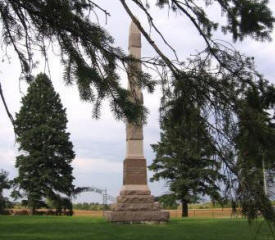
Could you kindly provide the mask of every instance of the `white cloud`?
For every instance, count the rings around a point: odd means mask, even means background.
[[[77,173],[121,173],[122,171],[122,162],[117,162],[111,161],[104,159],[92,159],[82,158],[78,158],[74,160],[72,165]]]

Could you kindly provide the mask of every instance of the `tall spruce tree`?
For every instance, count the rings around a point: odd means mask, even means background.
[[[26,196],[26,203],[33,213],[38,208],[45,205],[45,198],[53,199],[57,198],[60,193],[70,197],[74,189],[71,163],[75,155],[73,150],[73,146],[69,138],[70,134],[66,131],[67,125],[67,119],[65,109],[62,105],[59,95],[56,93],[50,80],[45,74],[39,74],[30,85],[26,95],[22,99],[22,106],[18,114],[16,114],[15,124],[15,128],[20,155],[16,157],[16,166],[18,169],[18,176],[14,181],[18,188],[23,191],[22,197]]]
[[[156,181],[161,179],[165,179],[169,185],[169,189],[173,192],[177,199],[181,201],[182,205],[182,217],[188,217],[188,203],[194,202],[200,199],[203,194],[209,196],[214,200],[220,200],[220,188],[218,184],[223,180],[223,175],[219,173],[221,165],[216,158],[216,153],[214,144],[201,116],[199,102],[195,103],[189,101],[188,94],[190,94],[188,87],[181,82],[175,86],[174,91],[167,102],[162,106],[161,129],[161,138],[159,143],[152,145],[152,147],[157,156],[149,167],[149,169],[155,172],[151,180]]]

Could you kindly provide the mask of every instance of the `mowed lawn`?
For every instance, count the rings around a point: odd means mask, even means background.
[[[248,224],[246,220],[233,218],[231,219],[202,219],[192,218],[181,220],[171,220],[168,224],[154,225],[147,225],[137,224],[131,225],[125,224],[113,224],[106,222],[103,218],[80,217],[30,216],[0,216],[0,239],[7,240],[72,240],[234,240],[257,239],[263,239],[265,240],[272,239],[267,226],[263,221],[259,220],[251,225]]]

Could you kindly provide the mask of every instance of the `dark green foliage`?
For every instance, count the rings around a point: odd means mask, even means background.
[[[187,146],[191,149],[196,150],[196,142],[187,135],[179,131],[188,143],[175,145],[176,134],[174,133],[179,119],[184,119],[188,132],[192,133],[192,127],[197,128],[202,136],[207,137],[199,140],[199,135],[192,134],[204,147],[211,146],[207,153],[213,154],[215,163],[223,167],[223,171],[225,183],[223,191],[224,197],[234,203],[238,202],[249,220],[254,219],[260,214],[274,223],[274,213],[271,208],[271,204],[264,192],[263,183],[263,161],[267,170],[274,170],[274,86],[265,81],[262,76],[255,71],[252,59],[244,58],[236,52],[233,56],[230,52],[219,52],[223,59],[227,59],[226,64],[231,71],[219,68],[211,73],[207,72],[206,59],[199,55],[186,66],[186,73],[181,75],[183,79],[175,79],[172,86],[165,82],[163,104],[164,108],[161,109],[161,125],[164,130],[161,136],[161,142],[156,145],[155,151],[162,155],[155,157],[165,163],[154,166],[156,171],[163,168],[178,170],[171,167],[176,164],[167,165],[172,151],[185,151],[183,146]],[[163,170],[164,176],[168,179],[173,179],[174,175],[169,175]],[[189,168],[191,175],[193,163],[188,163]],[[196,117],[196,108],[200,113],[200,118]],[[182,89],[182,93],[176,91],[177,88]],[[187,109],[181,113],[179,109]],[[219,94],[213,89],[219,89]],[[171,118],[171,113],[174,113],[174,118]],[[165,132],[170,132],[170,136]],[[177,98],[181,99],[175,102]]]
[[[164,131],[161,136],[161,142],[156,145],[155,150],[161,154],[155,158],[164,161],[169,160],[165,154],[169,154],[173,151],[184,151],[184,145],[196,151],[196,139],[205,147],[211,147],[206,153],[212,154],[214,161],[221,166],[225,182],[223,189],[224,197],[233,203],[238,203],[249,220],[254,219],[260,214],[274,223],[274,213],[271,208],[271,204],[263,190],[263,159],[265,164],[265,169],[270,170],[274,169],[274,86],[265,81],[261,75],[256,72],[251,58],[245,58],[238,53],[233,52],[216,50],[227,67],[212,68],[211,72],[207,71],[213,64],[205,65],[209,60],[208,55],[199,54],[186,65],[185,72],[180,78],[165,82],[163,89],[163,96],[161,114],[161,125]],[[192,127],[197,128],[200,133],[192,140],[189,136],[179,131],[188,143],[175,145],[175,130],[180,119],[184,119],[188,132],[192,133]],[[170,165],[166,164],[154,166],[156,170],[170,167],[175,164]],[[189,168],[191,175],[193,163],[188,163]],[[173,175],[163,175],[168,179],[173,179]],[[200,134],[205,137],[199,140]],[[177,88],[183,91],[177,93]],[[174,113],[174,118],[171,118],[171,113]],[[179,109],[186,109],[181,113]],[[168,134],[165,132],[170,132],[170,139]],[[199,110],[200,115],[195,112]],[[215,92],[218,88],[219,93]],[[175,102],[177,98],[181,99]]]
[[[153,150],[157,155],[149,169],[155,172],[152,181],[157,180],[164,179],[168,182],[170,190],[175,194],[176,198],[182,202],[183,208],[183,216],[187,216],[188,212],[188,203],[196,202],[201,195],[207,195],[216,200],[220,200],[219,191],[220,189],[218,183],[224,177],[219,173],[221,165],[216,153],[214,142],[201,116],[200,107],[200,103],[195,101],[190,101],[189,97],[191,92],[183,80],[176,83],[168,101],[162,106],[161,113],[161,140],[156,144],[152,145]]]
[[[71,163],[74,158],[73,146],[69,139],[69,134],[66,130],[67,124],[66,112],[61,103],[59,95],[55,92],[51,82],[45,74],[39,74],[29,87],[26,95],[22,100],[22,106],[19,113],[16,114],[15,127],[20,154],[16,159],[16,166],[19,172],[18,176],[14,181],[17,186],[22,190],[26,199],[25,203],[34,211],[36,208],[45,207],[45,198],[49,198],[53,200],[58,197],[58,192],[70,197],[74,189]]]
[[[47,207],[51,209],[56,209],[56,210],[55,214],[60,216],[60,215],[64,214],[65,215],[72,216],[73,214],[73,206],[70,198],[66,197],[63,197],[58,194],[55,194],[51,196],[48,198],[47,204]]]
[[[48,43],[57,42],[60,49],[60,57],[65,67],[64,76],[65,81],[69,84],[76,83],[78,87],[80,96],[82,100],[94,103],[94,116],[99,118],[101,104],[102,100],[109,98],[111,108],[117,118],[127,118],[132,122],[138,117],[143,118],[144,109],[141,103],[128,101],[129,92],[121,87],[119,82],[120,78],[117,72],[117,64],[122,63],[127,70],[127,65],[134,60],[124,54],[120,49],[113,46],[114,39],[100,26],[96,23],[91,22],[89,18],[89,12],[101,9],[90,0],[14,0],[0,1],[0,12],[3,31],[2,35],[5,44],[12,45],[17,53],[22,65],[22,71],[28,80],[32,79],[31,71],[35,64],[33,57],[34,49],[40,49],[42,53],[46,54]],[[137,77],[142,87],[147,87],[151,92],[154,87],[154,83],[149,75],[140,73]],[[26,49],[22,48],[23,44]]]
[[[20,60],[22,67],[22,71],[28,80],[32,79],[31,70],[37,64],[33,58],[35,48],[39,48],[45,56],[48,43],[58,42],[62,62],[65,66],[64,77],[67,84],[77,83],[81,99],[94,103],[94,116],[99,117],[102,100],[109,98],[111,108],[117,118],[122,119],[128,118],[129,121],[137,121],[137,118],[145,119],[146,112],[141,103],[137,101],[133,102],[129,101],[129,92],[120,86],[120,78],[116,71],[119,65],[127,70],[133,59],[122,52],[120,48],[115,47],[113,38],[105,31],[103,27],[91,21],[89,15],[91,11],[104,13],[106,17],[111,14],[91,0],[8,0],[0,2],[0,11],[4,44],[13,46]],[[218,4],[227,17],[227,24],[220,28],[225,32],[231,33],[234,40],[241,40],[247,36],[260,40],[270,39],[270,34],[273,27],[274,19],[268,5],[268,0],[239,0],[204,0],[205,5],[209,6],[214,3]],[[218,29],[219,24],[211,19],[205,11],[205,7],[193,0],[178,1],[174,0],[157,0],[155,5],[162,7],[166,5],[189,19],[204,39],[211,50],[211,54],[215,56],[215,50],[212,45],[211,35]],[[144,62],[153,66],[166,64],[174,74],[179,70],[172,61],[158,50],[158,53],[162,59],[161,63],[157,57]],[[136,73],[136,79],[141,86],[153,91],[155,83],[148,74]],[[131,0],[148,16],[148,20],[155,30],[155,26],[148,10],[149,4],[136,0]],[[148,34],[146,38],[151,44],[155,43]],[[126,1],[121,0],[122,6],[127,7]],[[129,11],[126,12],[131,15]]]
[[[270,34],[272,31],[273,25],[275,20],[270,9],[267,6],[269,0],[204,0],[206,6],[209,6],[217,2],[220,7],[222,12],[226,14],[227,20],[227,24],[221,27],[225,34],[228,32],[232,34],[234,40],[243,40],[247,36],[253,37],[257,40],[261,40],[270,39]],[[198,24],[205,36],[210,37],[213,31],[217,30],[219,23],[211,20],[202,6],[198,5],[197,1],[193,0],[185,0],[181,1],[173,0],[157,0],[157,5],[161,7],[168,5],[175,11],[183,12],[194,24]]]
[[[263,173],[264,169],[275,170],[275,127],[274,122],[267,110],[274,107],[275,101],[275,88],[268,86],[264,82],[260,82],[258,88],[249,88],[246,93],[245,97],[241,103],[241,109],[238,115],[239,119],[239,131],[236,137],[236,140],[238,159],[237,165],[239,181],[238,196],[240,199],[244,213],[251,218],[255,218],[258,211],[262,213],[266,219],[275,222],[275,213],[265,191],[265,181]]]
[[[92,203],[84,202],[82,203],[77,203],[73,204],[73,209],[76,210],[106,210],[106,206],[108,210],[109,208],[110,210],[110,206],[108,204],[107,206],[99,203]]]
[[[11,181],[8,180],[8,173],[5,171],[1,170],[0,173],[0,214],[4,212],[5,209],[10,207],[11,205],[11,204],[7,198],[3,196],[3,190],[8,189],[10,189],[11,185]]]
[[[177,198],[175,194],[165,194],[158,197],[155,197],[155,201],[159,202],[161,204],[161,208],[166,209],[177,209],[179,205],[177,202]]]

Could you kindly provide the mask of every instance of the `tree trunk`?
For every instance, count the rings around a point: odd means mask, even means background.
[[[31,207],[30,212],[31,215],[35,215],[36,211],[35,207],[33,207],[35,206]]]
[[[182,217],[188,217],[188,205],[187,201],[183,200],[182,201]]]

